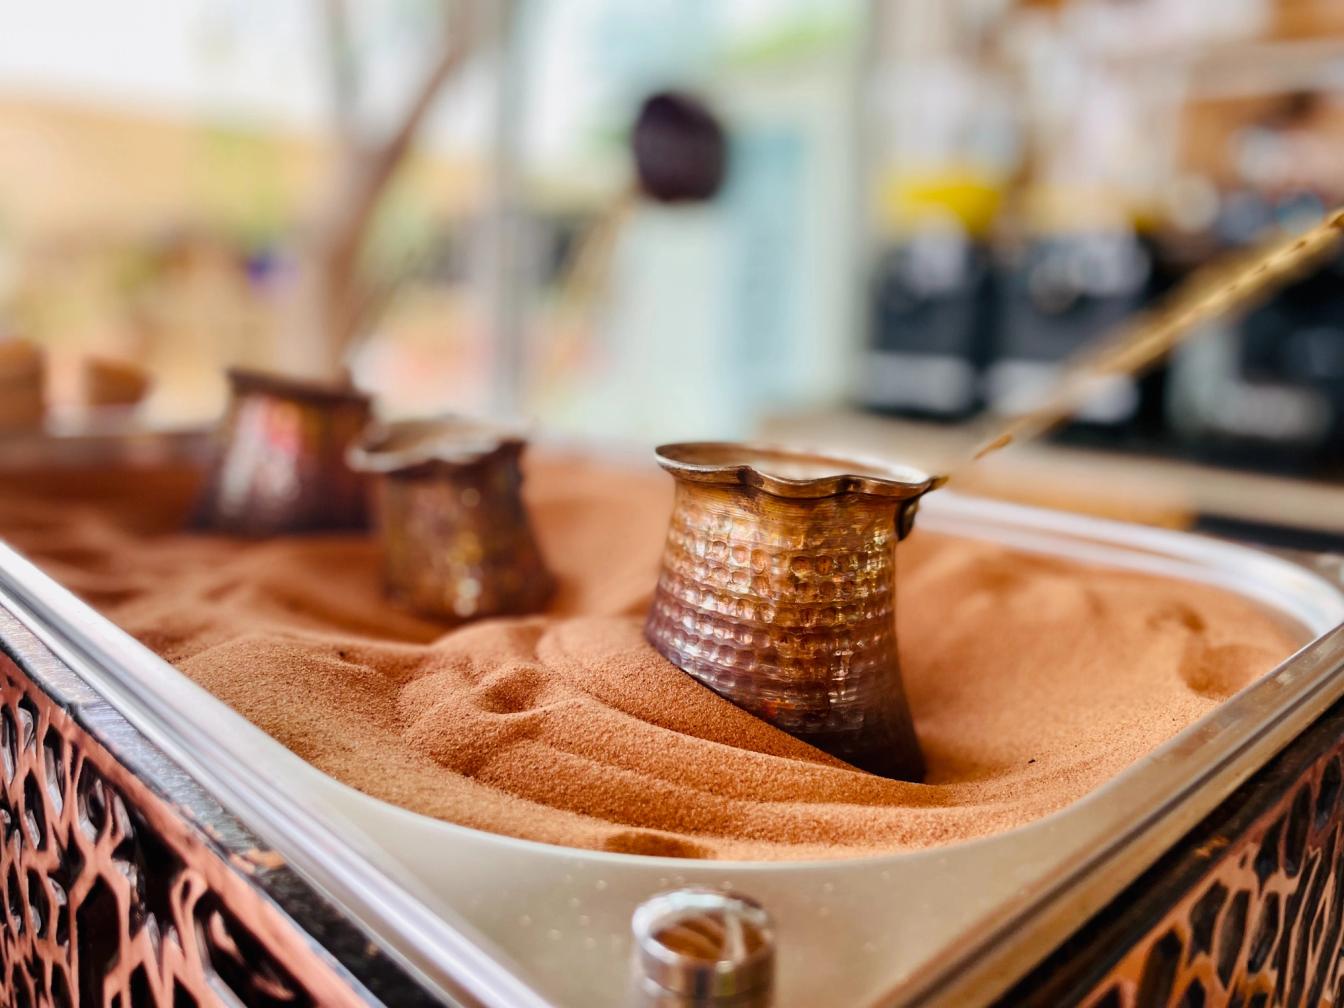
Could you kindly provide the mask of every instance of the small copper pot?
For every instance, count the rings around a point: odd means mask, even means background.
[[[255,536],[368,527],[364,479],[346,465],[346,451],[370,420],[369,398],[347,387],[333,387],[271,374],[235,369],[228,371],[232,399],[221,426],[221,443],[198,513],[198,525],[218,531]]]
[[[522,614],[540,610],[555,587],[537,544],[521,494],[522,475],[519,463],[526,444],[520,437],[468,419],[450,418],[372,426],[350,452],[350,465],[376,477],[375,502],[384,554],[384,571],[388,593],[411,609],[455,621],[500,614]]]
[[[920,780],[924,767],[900,676],[895,625],[895,544],[909,532],[920,497],[942,481],[911,469],[726,442],[661,445],[657,460],[677,479],[674,507],[646,635],[657,651],[708,687],[766,721],[862,769],[893,778]]]

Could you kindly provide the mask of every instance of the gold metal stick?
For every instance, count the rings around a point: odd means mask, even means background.
[[[1066,366],[1065,373],[1048,399],[1036,408],[1012,418],[991,437],[984,441],[957,470],[1013,443],[1040,435],[1073,413],[1091,387],[1100,379],[1136,373],[1161,358],[1202,324],[1293,278],[1299,271],[1332,248],[1344,232],[1344,208],[1340,208],[1306,233],[1248,257],[1216,263],[1192,276],[1163,307],[1128,324],[1095,347],[1089,347]]]

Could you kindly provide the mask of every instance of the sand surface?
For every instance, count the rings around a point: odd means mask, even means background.
[[[1068,563],[919,531],[899,548],[899,636],[907,688],[930,771],[926,784],[898,783],[859,773],[747,715],[692,681],[648,647],[641,632],[670,506],[671,479],[660,472],[549,459],[530,464],[527,491],[538,533],[561,587],[546,615],[483,622],[453,629],[398,610],[381,598],[376,544],[355,535],[248,542],[171,532],[190,498],[190,481],[170,476],[0,477],[0,535],[181,670],[315,766],[371,795],[429,815],[502,834],[589,848],[709,858],[843,857],[935,845],[1003,830],[1055,811],[1112,776],[1292,652],[1288,635],[1251,603],[1207,587]]]

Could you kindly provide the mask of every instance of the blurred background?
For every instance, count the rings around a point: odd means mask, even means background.
[[[757,435],[858,448],[938,466],[971,446],[977,413],[1020,409],[1050,383],[1065,358],[1217,256],[1304,229],[1344,200],[1344,3],[1328,0],[275,0],[51,0],[10,9],[0,41],[0,428],[21,437],[208,428],[223,409],[232,364],[323,378],[344,367],[388,416],[448,411],[527,417],[548,433],[641,441]],[[1144,378],[1113,382],[1050,440],[1004,454],[971,475],[972,490],[1297,545],[1344,544],[1344,252],[1250,310],[1218,321]]]

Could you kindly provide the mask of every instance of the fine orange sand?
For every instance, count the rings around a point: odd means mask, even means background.
[[[899,550],[899,634],[907,687],[930,769],[926,784],[892,782],[857,772],[751,717],[696,684],[650,649],[641,634],[670,504],[671,478],[654,471],[549,459],[531,464],[527,490],[539,536],[561,586],[548,614],[449,628],[393,608],[380,595],[376,544],[353,535],[246,542],[163,531],[180,520],[189,486],[142,476],[18,481],[0,476],[0,533],[62,582],[224,701],[320,769],[374,796],[423,813],[498,833],[581,847],[692,857],[774,859],[853,856],[946,843],[1010,828],[1057,810],[1115,774],[1292,652],[1288,635],[1251,603],[1208,587],[1082,566],[918,531]]]

